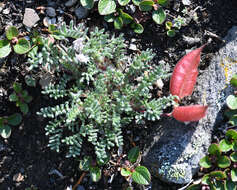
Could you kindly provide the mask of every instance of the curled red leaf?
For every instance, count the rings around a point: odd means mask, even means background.
[[[205,45],[202,46],[192,51],[181,58],[175,67],[170,81],[170,91],[172,95],[176,95],[181,99],[184,97],[192,94],[196,81],[198,74],[198,67],[200,60],[200,56],[201,52]]]
[[[172,116],[177,120],[182,122],[197,121],[204,117],[206,114],[208,106],[196,105],[193,105],[189,106],[183,106],[175,107],[172,113]]]

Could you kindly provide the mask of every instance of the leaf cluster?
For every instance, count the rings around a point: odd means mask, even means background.
[[[157,90],[154,84],[157,80],[166,78],[169,74],[163,69],[165,65],[159,65],[151,66],[151,62],[154,55],[150,50],[143,51],[134,56],[127,56],[126,52],[124,39],[121,35],[117,37],[109,35],[102,30],[95,29],[88,34],[86,29],[81,25],[75,26],[71,22],[70,26],[63,25],[52,33],[56,39],[60,39],[57,45],[45,42],[41,52],[34,50],[30,54],[29,62],[37,63],[37,65],[46,64],[59,76],[55,82],[47,86],[42,92],[61,103],[57,105],[42,108],[38,114],[51,119],[46,127],[46,133],[49,137],[49,147],[59,152],[62,147],[68,147],[67,157],[76,157],[80,155],[83,143],[91,144],[93,148],[98,161],[102,163],[109,158],[107,152],[113,148],[122,146],[124,138],[122,132],[128,124],[132,124],[135,121],[134,125],[143,124],[147,120],[155,121],[159,119],[165,108],[173,103],[173,96],[157,98],[152,93]],[[74,39],[73,44],[69,43],[68,39]]]
[[[22,89],[22,85],[19,83],[15,82],[13,85],[13,88],[14,92],[9,96],[9,100],[12,102],[16,102],[16,106],[20,108],[20,109],[23,114],[27,114],[29,110],[28,102],[29,104],[32,100],[32,96],[29,95],[27,91]]]
[[[229,190],[236,190],[237,186],[236,187],[237,177],[237,131],[230,128],[225,135],[225,139],[222,139],[218,144],[216,143],[211,144],[208,149],[208,155],[204,157],[200,160],[200,166],[205,168],[206,173],[202,178],[201,184],[195,184],[191,185],[188,189],[189,190],[201,189],[207,189],[214,190],[218,189]]]

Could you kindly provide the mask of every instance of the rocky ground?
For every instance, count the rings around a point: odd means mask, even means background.
[[[78,23],[84,22],[90,29],[96,26],[118,34],[123,32],[131,53],[137,49],[143,49],[152,48],[156,55],[154,62],[165,61],[173,68],[176,63],[188,50],[199,46],[209,41],[209,43],[203,51],[200,69],[200,76],[203,81],[202,73],[206,74],[212,72],[211,68],[218,62],[213,60],[221,48],[226,46],[224,38],[232,27],[237,25],[237,1],[233,0],[226,1],[218,0],[213,1],[195,0],[190,0],[191,4],[185,6],[181,1],[171,1],[170,12],[171,15],[179,14],[185,7],[190,11],[195,10],[197,16],[196,20],[191,19],[187,26],[182,27],[173,39],[165,35],[166,31],[164,26],[160,26],[149,20],[144,25],[145,30],[143,34],[139,35],[132,32],[129,28],[125,28],[121,31],[114,30],[113,26],[103,21],[96,11],[88,11],[80,7],[77,1],[57,0],[58,1],[42,0],[18,0],[6,1],[0,2],[0,31],[3,36],[6,25],[14,25],[22,32],[27,32],[27,30],[35,25],[37,29],[43,33],[43,29],[50,23],[55,24],[65,21],[67,24],[71,19]],[[40,190],[53,189],[65,190],[69,185],[75,184],[82,173],[78,170],[78,162],[72,159],[66,159],[64,152],[58,154],[49,150],[47,146],[48,139],[44,134],[44,130],[45,122],[41,120],[35,114],[39,109],[47,104],[47,100],[43,99],[40,93],[40,85],[35,88],[25,87],[34,98],[30,105],[30,112],[25,116],[21,126],[14,128],[11,137],[6,140],[0,139],[0,189],[22,190],[28,187],[36,187]],[[26,59],[24,56],[10,56],[6,59],[0,60],[0,116],[6,115],[15,112],[16,108],[14,104],[8,101],[8,97],[12,91],[11,86],[15,80],[23,81],[25,73],[24,66]],[[125,183],[124,179],[118,176],[113,180],[112,184],[108,184],[108,179],[105,178],[95,185],[87,175],[78,188],[79,190],[88,189],[122,189],[121,184]],[[134,142],[146,152],[150,149],[144,149],[145,143],[151,136],[154,132],[156,126],[161,124],[149,123],[147,128],[143,129],[135,129],[131,127],[127,130],[132,134]],[[144,187],[144,189],[170,190],[175,190],[184,186],[183,184],[177,185],[170,183],[165,183],[158,180],[153,180],[152,186]],[[210,136],[210,140],[216,140],[222,136],[222,130],[214,130]],[[211,128],[217,128],[222,126],[223,122],[217,123],[211,118]],[[164,93],[168,95],[168,81],[164,81]],[[199,101],[198,98],[200,94],[195,93],[195,100]],[[214,78],[210,84],[216,83]],[[210,99],[209,103],[213,103],[214,99]],[[197,89],[203,89],[201,85]],[[224,55],[229,54],[224,51]],[[205,131],[205,127],[201,129]],[[174,140],[174,144],[178,142]]]

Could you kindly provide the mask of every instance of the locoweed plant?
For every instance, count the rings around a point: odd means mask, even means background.
[[[163,65],[156,65],[152,66],[151,62],[154,55],[150,50],[140,52],[140,53],[131,57],[126,55],[125,42],[121,35],[117,37],[112,36],[97,28],[88,35],[87,30],[81,25],[75,26],[71,22],[69,27],[64,24],[54,32],[58,39],[64,39],[56,45],[45,40],[43,47],[39,53],[34,48],[29,55],[29,62],[33,62],[35,67],[42,65],[46,66],[53,71],[59,76],[55,82],[50,84],[42,90],[42,93],[56,100],[60,101],[59,105],[41,108],[38,114],[51,119],[46,127],[46,133],[49,137],[49,147],[59,152],[61,147],[68,147],[67,157],[76,157],[80,154],[83,143],[87,142],[93,146],[98,162],[103,163],[107,160],[110,155],[106,153],[114,147],[119,147],[123,145],[123,129],[125,130],[127,125],[132,124],[144,124],[144,120],[149,120],[154,121],[159,119],[165,108],[173,103],[173,96],[163,97],[158,98],[151,93],[156,90],[154,84],[158,79],[166,78],[168,75]],[[73,44],[69,43],[69,39],[74,39]]]
[[[195,190],[199,189],[210,190],[220,189],[227,190],[236,190],[237,188],[236,184],[237,180],[237,131],[232,129],[231,129],[226,132],[225,139],[223,139],[218,143],[212,143],[208,149],[208,155],[204,157],[200,160],[200,166],[204,169],[205,175],[203,176],[200,184],[194,184],[189,187],[188,190]]]
[[[9,100],[12,102],[16,102],[16,106],[20,108],[20,109],[23,114],[27,114],[29,110],[28,103],[30,103],[32,100],[32,96],[29,96],[27,91],[22,89],[22,87],[20,83],[15,82],[13,85],[14,92],[9,96]]]

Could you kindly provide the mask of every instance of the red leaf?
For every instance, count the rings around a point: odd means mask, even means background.
[[[182,58],[179,61],[175,67],[170,81],[170,91],[172,95],[176,95],[181,99],[184,97],[192,94],[196,81],[198,73],[198,67],[200,60],[200,56],[201,52],[205,45],[204,45],[199,48],[194,50],[187,54]]]
[[[196,105],[192,105],[190,106],[183,106],[175,107],[172,113],[172,116],[177,120],[182,122],[197,121],[204,117],[206,114],[206,113],[208,106]]]

